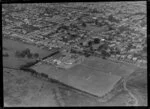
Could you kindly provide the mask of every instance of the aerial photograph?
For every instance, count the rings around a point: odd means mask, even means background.
[[[39,3],[2,3],[2,51],[3,73],[3,95],[4,107],[73,107],[96,106],[147,106],[148,91],[147,90],[147,12],[146,1],[122,1],[118,2],[73,2]]]

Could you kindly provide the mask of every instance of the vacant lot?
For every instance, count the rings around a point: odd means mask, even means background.
[[[33,58],[33,59],[26,58],[28,57],[22,58],[18,58],[15,56],[15,52],[17,51],[21,51],[27,49],[25,48],[29,48],[32,54],[33,53],[37,53],[39,54],[39,58],[42,58],[51,54],[54,51],[50,51],[42,49],[41,49],[33,45],[26,44],[21,42],[8,39],[3,39],[3,47],[6,49],[3,49],[3,52],[7,52],[9,56],[7,57],[3,57],[3,66],[6,67],[17,68],[21,66],[22,65],[24,65],[29,62],[33,62],[37,59]]]

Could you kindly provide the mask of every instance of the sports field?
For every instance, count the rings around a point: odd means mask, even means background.
[[[83,65],[78,65],[74,67],[67,70],[63,69],[59,69],[53,66],[48,65],[44,64],[40,64],[42,65],[33,66],[32,69],[33,69],[40,73],[44,73],[48,75],[49,77],[57,80],[65,84],[81,90],[92,94],[97,96],[101,96],[105,95],[105,94],[113,89],[113,87],[121,78],[120,76],[112,75],[110,75],[106,73],[89,68]]]
[[[102,96],[109,92],[113,89],[113,87],[121,78],[122,77],[130,75],[136,68],[132,66],[128,66],[123,64],[115,63],[108,60],[104,60],[99,58],[91,57],[86,59],[79,65],[77,65],[71,68],[66,70],[64,69],[60,69],[50,65],[44,64],[38,64],[32,67],[32,69],[33,69],[40,73],[44,73],[48,75],[49,77],[57,80],[63,83],[81,90],[86,92],[91,93],[98,96]]]

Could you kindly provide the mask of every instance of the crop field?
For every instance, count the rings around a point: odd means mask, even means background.
[[[22,58],[19,58],[15,56],[15,52],[17,51],[21,51],[27,49],[25,48],[29,48],[32,53],[37,53],[39,54],[39,58],[41,58],[49,55],[53,52],[47,50],[41,49],[33,45],[31,45],[20,42],[8,39],[3,39],[3,46],[5,49],[4,48],[3,52],[7,52],[9,56],[7,57],[3,57],[3,66],[6,67],[17,68],[22,65],[24,65],[29,62],[33,62],[37,59],[33,58],[30,58],[30,59],[26,57]]]
[[[99,71],[93,69],[88,67],[81,64],[82,65],[76,65],[76,66],[66,70],[64,69],[60,69],[50,65],[44,64],[37,65],[39,64],[36,65],[31,67],[33,69],[40,73],[44,73],[48,75],[49,77],[59,81],[63,83],[73,87],[89,93],[93,94],[97,96],[102,96],[111,91],[112,88],[113,90],[113,86],[121,79],[121,77],[116,75],[112,75]]]

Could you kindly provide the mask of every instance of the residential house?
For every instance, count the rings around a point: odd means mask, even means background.
[[[133,61],[137,61],[137,57],[133,57],[132,59]]]
[[[130,61],[132,59],[132,55],[128,55],[127,57]]]

